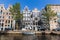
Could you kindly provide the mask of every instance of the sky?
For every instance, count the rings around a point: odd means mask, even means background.
[[[21,6],[21,10],[23,10],[25,6],[28,6],[30,10],[34,10],[32,9],[37,8],[39,10],[40,10],[46,6],[48,4],[60,4],[60,0],[0,0],[0,4],[4,4],[6,9],[10,3],[11,5],[16,4],[14,3],[19,2]]]

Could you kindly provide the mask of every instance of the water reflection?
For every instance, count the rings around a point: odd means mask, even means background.
[[[22,35],[16,36],[9,35],[11,36],[7,35],[0,35],[0,40],[60,40],[60,35],[38,35],[40,36],[34,35],[24,35],[20,36]]]

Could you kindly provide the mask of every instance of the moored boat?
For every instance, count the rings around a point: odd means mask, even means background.
[[[34,34],[36,33],[34,32],[29,32],[31,31],[27,32],[26,31],[21,33],[26,34],[28,35],[29,33],[29,35]]]

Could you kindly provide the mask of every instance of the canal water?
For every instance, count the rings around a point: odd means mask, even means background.
[[[0,40],[60,40],[60,35],[37,35],[39,36],[35,35],[21,35],[17,36],[9,35],[0,35]]]

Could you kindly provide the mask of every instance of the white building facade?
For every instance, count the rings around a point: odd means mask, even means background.
[[[31,14],[32,16],[31,21],[32,19],[32,30],[36,30],[37,32],[38,28],[37,29],[38,25],[38,21],[40,20],[40,12],[36,7],[34,10],[33,9]]]
[[[24,24],[26,29],[30,29],[31,25],[30,26],[31,22],[31,13],[28,7],[26,5],[23,11],[23,24]]]
[[[37,30],[38,22],[40,19],[40,12],[36,7],[34,10],[30,11],[28,7],[26,5],[23,11],[23,24],[24,24],[26,29],[33,30]]]

